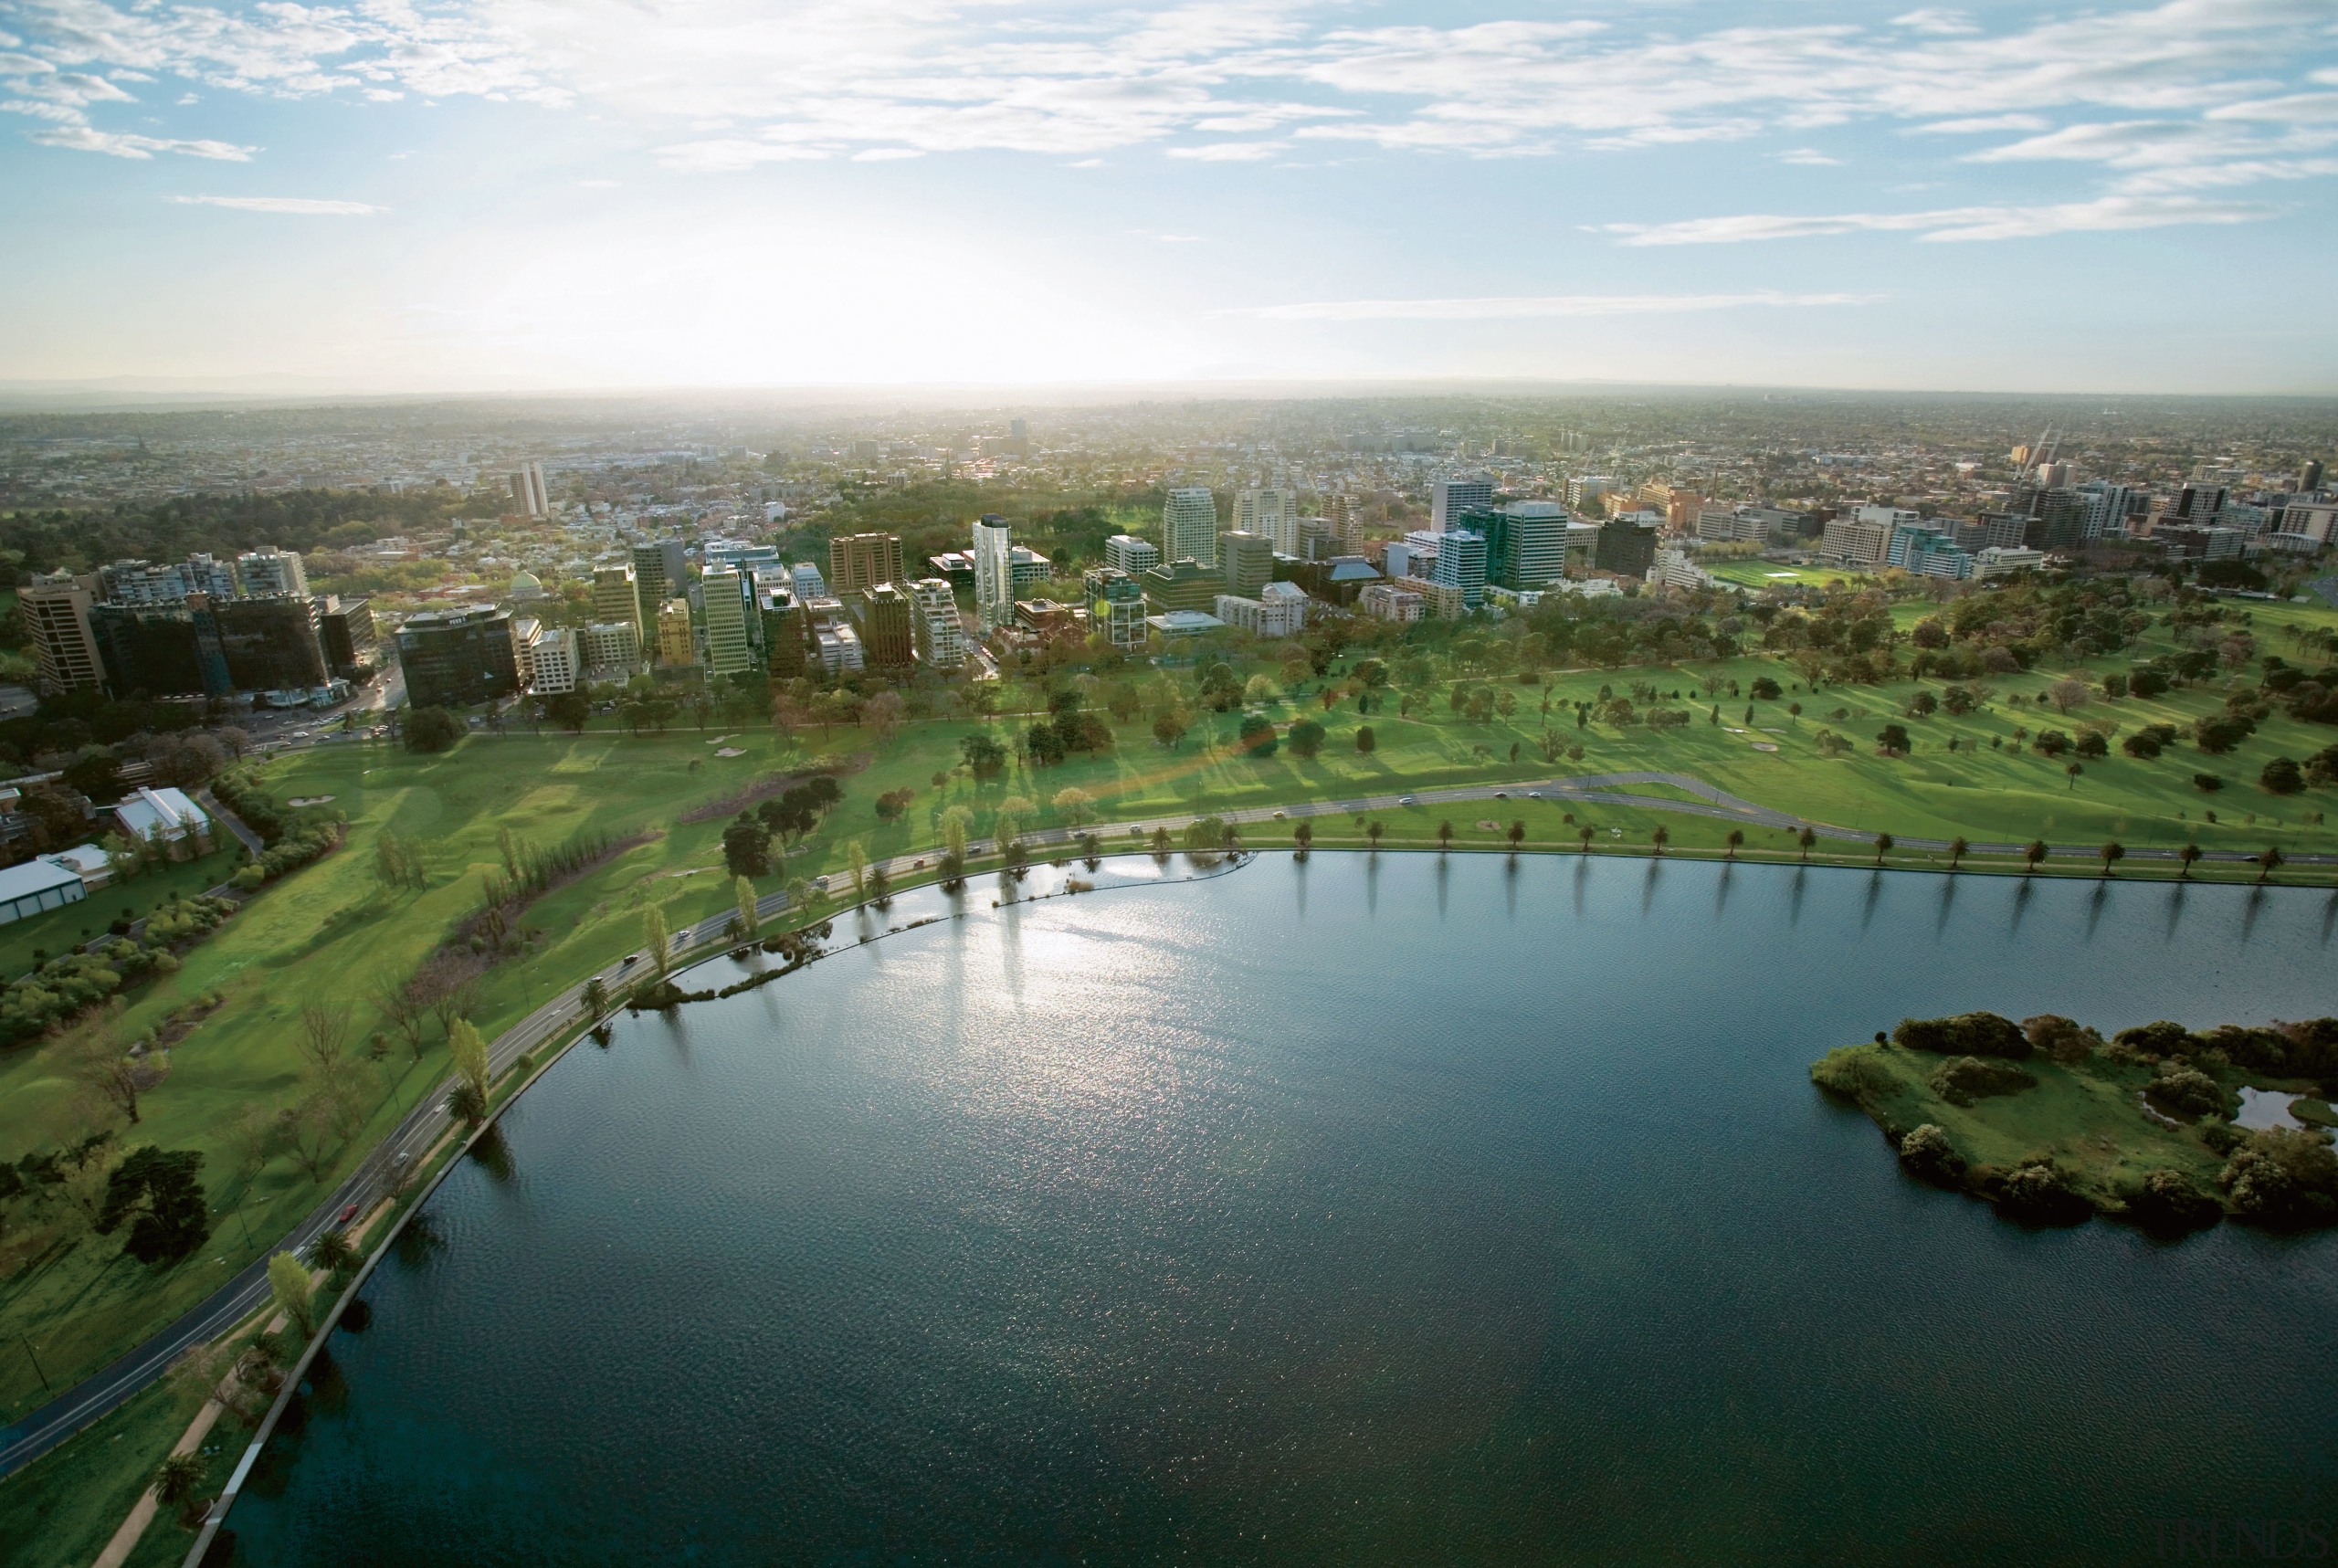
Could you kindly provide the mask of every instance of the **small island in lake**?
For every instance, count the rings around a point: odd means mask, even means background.
[[[1902,1021],[1889,1037],[1833,1050],[1810,1068],[1815,1084],[1855,1103],[1875,1121],[1911,1174],[1990,1201],[2009,1215],[2035,1223],[2072,1224],[2099,1213],[2171,1233],[2204,1228],[2227,1216],[2270,1226],[2303,1227],[2338,1224],[2338,1154],[2332,1150],[2333,1093],[2338,1090],[2338,1017],[2254,1028],[2226,1025],[2203,1033],[2164,1020],[2121,1031],[2109,1039],[2071,1019],[2048,1014],[2016,1022],[1988,1012]]]

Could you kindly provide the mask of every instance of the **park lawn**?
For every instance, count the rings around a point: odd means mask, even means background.
[[[117,917],[141,918],[174,896],[191,896],[227,881],[241,858],[238,846],[222,830],[226,846],[206,856],[165,865],[126,881],[117,880],[72,905],[0,926],[0,974],[18,976],[32,969],[41,957],[54,957],[101,936]]]
[[[2068,1067],[2037,1057],[2017,1064],[2038,1079],[2036,1086],[2009,1094],[1976,1098],[1970,1106],[1960,1107],[1933,1093],[1925,1080],[1947,1058],[1923,1052],[1867,1047],[1859,1053],[1887,1075],[1888,1086],[1859,1094],[1859,1105],[1881,1125],[1908,1129],[1928,1122],[1939,1125],[1968,1163],[2009,1170],[2036,1156],[2048,1155],[2098,1207],[2115,1207],[2153,1172],[2167,1168],[2182,1173],[2198,1191],[2214,1192],[2224,1161],[2187,1130],[2170,1126],[2146,1114],[2138,1097],[2153,1075],[2149,1068],[2119,1064],[2097,1053],[2081,1065]]]
[[[159,1381],[69,1441],[0,1482],[0,1563],[6,1568],[81,1568],[96,1557],[152,1481],[153,1474],[201,1407],[201,1396]],[[164,1509],[150,1527],[132,1562],[166,1562],[183,1559],[194,1538],[177,1528]],[[228,1420],[216,1426],[205,1444],[222,1443],[239,1449],[242,1428]]]
[[[542,939],[485,977],[475,1020],[492,1036],[578,976],[639,948],[645,909],[658,904],[670,930],[730,907],[717,820],[684,826],[679,815],[772,773],[833,760],[849,766],[844,803],[763,887],[839,872],[856,838],[872,859],[931,852],[943,809],[968,805],[984,838],[1010,796],[1033,802],[1025,827],[1164,816],[1603,772],[1680,772],[1767,806],[1869,834],[2169,847],[2338,851],[2323,816],[2327,791],[2280,799],[2253,782],[2270,756],[2307,757],[2338,735],[2276,715],[2231,756],[2207,760],[2182,743],[2154,763],[2112,755],[2072,780],[2058,761],[1989,745],[2089,717],[2179,725],[2222,706],[2214,682],[2151,701],[2094,702],[2069,718],[2009,700],[2041,692],[2057,675],[2124,670],[2166,640],[2114,658],[1992,679],[1996,700],[1964,718],[1903,719],[1908,698],[1942,681],[1811,690],[1793,665],[1758,654],[1705,665],[1562,672],[1551,689],[1553,738],[1585,756],[1543,759],[1543,689],[1487,678],[1517,699],[1513,716],[1474,724],[1451,714],[1443,680],[1418,693],[1420,717],[1397,717],[1398,692],[1366,717],[1349,700],[1325,712],[1306,687],[1267,706],[1280,723],[1313,716],[1328,730],[1321,755],[1244,753],[1234,742],[1241,713],[1199,713],[1179,746],[1158,745],[1144,717],[1117,727],[1112,750],[976,781],[957,766],[962,739],[980,730],[1011,744],[1029,719],[922,721],[884,740],[851,727],[779,737],[766,731],[472,736],[445,755],[417,758],[381,742],[303,751],[269,763],[268,781],[279,798],[327,795],[351,823],[343,849],[272,886],[167,977],[132,998],[133,1030],[215,989],[226,1003],[174,1052],[173,1078],[148,1097],[133,1141],[202,1150],[219,1227],[201,1253],[158,1277],[119,1259],[110,1239],[90,1237],[32,1258],[0,1257],[0,1328],[30,1333],[56,1382],[84,1375],[189,1306],[312,1207],[321,1188],[280,1156],[251,1178],[234,1170],[225,1131],[245,1105],[288,1105],[298,1093],[298,1009],[310,1000],[350,1003],[358,1041],[382,1026],[368,995],[375,983],[404,978],[477,905],[500,827],[547,846],[585,830],[658,836],[540,900],[523,917]],[[1659,825],[1680,852],[1722,852],[1732,822],[1683,812],[1511,801],[1379,812],[1390,845],[1433,845],[1438,822],[1452,819],[1458,845],[1496,847],[1501,835],[1475,822],[1527,820],[1530,845],[1571,847],[1581,819],[1603,828],[1602,850],[1646,846]],[[69,1142],[88,1124],[47,1042],[0,1057],[0,1158]],[[372,1118],[337,1157],[346,1170],[445,1072],[436,1033],[418,1062],[393,1041]],[[1572,704],[1648,679],[1695,718],[1672,730],[1576,725]],[[374,848],[384,829],[426,844],[433,877],[421,893],[383,889],[373,874]],[[0,1409],[19,1414],[40,1398],[28,1361],[0,1353]],[[1797,858],[1786,832],[1746,826],[1748,858]],[[1903,722],[1916,742],[1911,756],[1880,757],[1872,738],[1884,722]],[[1779,701],[1752,704],[1725,691],[1767,674],[1785,689]],[[870,809],[879,793],[911,789],[911,809],[889,824]],[[1822,725],[1851,737],[1854,752],[1830,760],[1815,744]],[[2329,611],[2287,605],[2280,626],[2338,624]],[[1361,825],[1319,822],[1320,843],[1362,842]],[[1085,813],[1058,810],[1054,795],[1074,785],[1093,798]],[[2220,773],[2228,787],[2209,797],[2190,785],[2195,771]],[[1817,859],[1865,859],[1857,847],[1821,844]],[[1355,731],[1368,722],[1379,745],[1358,752]],[[1901,853],[1891,864],[1932,864],[1943,857]],[[747,755],[713,757],[722,736]]]

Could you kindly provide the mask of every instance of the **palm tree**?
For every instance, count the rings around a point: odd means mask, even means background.
[[[1805,826],[1797,836],[1801,861],[1806,865],[1808,861],[1811,850],[1817,841],[1817,834],[1811,826]]]
[[[1172,842],[1170,834],[1165,826],[1156,826],[1152,836],[1152,847],[1154,854],[1164,856],[1170,853]]]
[[[1669,841],[1669,830],[1665,826],[1659,825],[1652,832],[1651,838],[1657,857],[1660,858]]]
[[[1950,859],[1950,868],[1953,872],[1959,869],[1962,858],[1969,852],[1971,847],[1968,840],[1962,837],[1954,839],[1949,847]]]
[[[1371,847],[1375,851],[1385,830],[1382,823],[1375,819],[1366,823],[1365,833]]]
[[[2083,772],[2082,765],[2075,761],[2066,765],[2065,770],[2069,781],[2068,788],[2074,792],[2076,780]]]
[[[2103,844],[2099,851],[2103,866],[2102,875],[2106,879],[2113,874],[2112,868],[2113,863],[2123,858],[2126,852],[2122,845],[2114,840]]]
[[[1311,825],[1302,820],[1294,828],[1293,837],[1297,848],[1297,857],[1304,858],[1311,846],[1312,833]]]
[[[311,1246],[311,1261],[315,1267],[330,1271],[338,1269],[357,1258],[357,1252],[343,1231],[338,1228],[331,1228],[320,1234]]]
[[[1735,855],[1744,841],[1745,836],[1743,830],[1732,828],[1726,837],[1727,854],[1725,858],[1733,861]]]
[[[1514,854],[1520,849],[1526,836],[1526,826],[1522,820],[1514,820],[1509,827],[1507,836],[1511,852]]]
[[[1578,836],[1582,847],[1582,853],[1587,854],[1595,835],[1595,829],[1587,825],[1579,828]]]
[[[1440,821],[1438,830],[1438,836],[1441,853],[1448,850],[1453,833],[1453,826],[1449,820]]]
[[[174,1453],[166,1458],[157,1469],[153,1485],[157,1500],[165,1505],[180,1504],[188,1500],[206,1479],[207,1468],[202,1457],[191,1452]]]
[[[2193,865],[2202,858],[2204,852],[2196,843],[2186,843],[2177,853],[2182,867],[2181,875],[2182,879],[2190,879]]]
[[[2260,868],[2260,873],[2256,881],[2260,885],[2266,882],[2274,870],[2284,863],[2284,858],[2277,847],[2269,847],[2254,858]]]
[[[2039,864],[2047,859],[2049,852],[2048,847],[2043,840],[2033,840],[2025,847],[2024,854],[2028,871],[2034,873]]]
[[[1883,865],[1885,855],[1895,847],[1895,841],[1890,833],[1881,833],[1877,836],[1874,841],[1876,852],[1875,865],[1880,868]]]

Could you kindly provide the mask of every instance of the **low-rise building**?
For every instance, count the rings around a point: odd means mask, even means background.
[[[0,924],[8,923],[81,900],[88,895],[80,872],[54,856],[42,856],[0,871]]]
[[[169,858],[175,860],[210,852],[214,846],[211,819],[189,796],[175,787],[154,788],[140,787],[111,809],[119,830],[126,838],[163,847]]]
[[[1421,619],[1424,612],[1424,601],[1421,595],[1397,584],[1384,581],[1371,584],[1362,589],[1356,600],[1357,606],[1363,614],[1398,624],[1406,624]]]
[[[630,620],[591,623],[578,632],[580,658],[590,679],[628,680],[641,665],[638,630]]]
[[[1304,626],[1307,601],[1306,594],[1287,583],[1269,583],[1257,598],[1223,593],[1216,597],[1214,608],[1216,617],[1228,626],[1260,637],[1285,637],[1294,635]]]
[[[1106,539],[1104,549],[1105,563],[1132,577],[1159,563],[1161,558],[1159,549],[1144,539],[1129,534],[1118,534]]]
[[[697,663],[695,637],[689,601],[682,597],[668,598],[658,606],[656,623],[658,661],[668,666],[683,667]]]
[[[1982,580],[2009,575],[2043,567],[2046,558],[2044,551],[2016,547],[1989,547],[1980,551],[1975,558],[1974,575]]]
[[[1465,619],[1469,610],[1460,585],[1406,576],[1390,579],[1395,586],[1417,595],[1422,601],[1423,618],[1443,620]]]
[[[1666,549],[1660,552],[1648,571],[1647,581],[1656,586],[1688,589],[1711,587],[1714,581],[1711,575],[1695,563],[1682,550]]]

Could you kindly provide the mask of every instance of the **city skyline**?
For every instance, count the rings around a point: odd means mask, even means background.
[[[2338,48],[2327,7],[2299,0],[2185,1],[2101,9],[1685,6],[1621,17],[1519,8],[1234,4],[1131,16],[1022,5],[554,9],[473,4],[434,12],[0,5],[0,162],[14,189],[0,382],[180,378],[196,391],[270,376],[335,393],[717,386],[1466,379],[2127,393],[2327,393],[2334,332],[2301,307],[2322,287],[2338,148]]]

